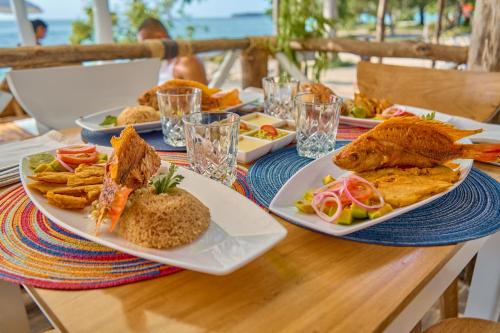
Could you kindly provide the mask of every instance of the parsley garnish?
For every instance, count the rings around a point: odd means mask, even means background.
[[[115,116],[107,115],[104,119],[99,125],[101,126],[116,125],[117,125],[117,117]]]
[[[157,176],[153,177],[150,183],[155,189],[156,194],[167,193],[174,189],[184,178],[182,175],[175,175],[177,168],[175,165],[171,164],[167,173],[165,174],[161,174]]]
[[[435,113],[434,111],[432,112],[421,116],[422,119],[427,120],[433,120],[435,117]]]

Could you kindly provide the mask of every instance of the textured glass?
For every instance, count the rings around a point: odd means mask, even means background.
[[[262,80],[264,92],[264,109],[267,114],[286,120],[295,120],[295,116],[293,112],[293,100],[297,93],[299,88],[299,82],[294,79],[290,79],[275,77],[267,77]]]
[[[169,145],[177,147],[185,146],[185,140],[182,116],[201,111],[201,90],[196,88],[184,87],[168,89],[157,91],[157,96],[160,113],[164,142]]]
[[[342,101],[341,97],[333,96],[318,96],[311,93],[300,93],[295,99],[295,105],[297,116],[296,128],[297,132],[297,151],[300,156],[317,159],[324,156],[335,149],[336,136],[339,122],[339,118]]]
[[[187,152],[190,165],[193,171],[220,182],[228,186],[232,185],[236,178],[237,152],[239,125],[239,115],[228,112],[205,112],[203,113],[195,113],[184,116],[184,122]]]

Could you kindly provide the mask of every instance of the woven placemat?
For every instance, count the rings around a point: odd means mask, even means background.
[[[479,170],[474,168],[462,184],[448,194],[424,206],[390,220],[340,238],[367,243],[397,246],[428,246],[453,244],[486,236],[500,230],[500,184],[495,180]],[[267,156],[257,161],[250,169],[247,175],[247,180],[256,200],[260,205],[268,207],[273,198],[286,181],[304,166],[313,160],[298,156],[295,147],[290,147]]]
[[[152,132],[139,133],[140,136],[158,151],[185,151],[186,147],[174,147],[166,144],[163,140],[163,136],[161,131],[150,131]],[[111,146],[110,140],[115,134],[92,132],[82,128],[81,135],[83,141],[102,146]],[[337,136],[338,140],[352,140],[354,139],[368,130],[367,128],[349,126],[347,125],[339,125]]]
[[[161,131],[154,131],[143,133],[138,133],[141,137],[158,151],[170,151],[179,152],[186,151],[186,147],[176,147],[168,145],[163,141],[163,135]],[[111,147],[110,140],[113,136],[117,136],[119,134],[115,134],[92,132],[83,128],[81,131],[81,137],[83,141],[94,144],[102,146],[106,146]]]
[[[0,278],[11,282],[25,284],[41,288],[83,290],[110,287],[150,279],[167,275],[180,271],[181,269],[138,258],[106,247],[82,238],[60,227],[48,219],[31,203],[22,186],[20,185],[0,195]],[[233,187],[237,191],[253,199],[245,180],[246,170],[241,168],[238,172],[238,177]],[[179,153],[161,153],[162,158],[180,165],[187,164],[185,154]]]

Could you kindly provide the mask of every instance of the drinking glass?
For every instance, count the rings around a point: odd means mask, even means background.
[[[220,182],[228,186],[232,185],[236,178],[237,154],[239,125],[240,119],[237,114],[229,112],[205,112],[188,114],[183,117],[188,158],[192,170],[198,173]]]
[[[296,120],[293,111],[293,100],[299,89],[299,81],[293,78],[275,77],[267,77],[262,80],[264,92],[264,111],[268,114],[286,120]]]
[[[164,142],[169,145],[177,147],[185,146],[185,140],[182,116],[201,111],[201,90],[196,88],[186,87],[176,87],[157,91],[157,96],[160,113],[161,122]]]
[[[339,118],[342,102],[341,98],[333,95],[329,96],[319,95],[312,93],[301,93],[296,96],[295,101],[295,105],[297,116],[296,128],[297,134],[297,151],[300,156],[317,159],[324,156],[335,149],[336,136],[339,122]]]

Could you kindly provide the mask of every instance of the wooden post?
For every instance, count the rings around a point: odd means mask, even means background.
[[[442,296],[440,300],[441,315],[441,319],[455,318],[458,317],[458,278],[456,278],[445,291]]]
[[[268,55],[267,51],[261,48],[250,48],[242,51],[241,54],[242,83],[242,88],[251,87],[255,87],[262,88],[262,79],[267,76],[268,68]]]
[[[378,5],[377,13],[376,32],[376,41],[380,42],[384,41],[385,37],[385,16],[387,4],[387,0],[379,0]],[[379,60],[380,64],[382,61],[382,57],[380,57]]]
[[[444,11],[444,9],[446,5],[446,0],[438,0],[438,5],[437,3],[438,9],[438,15],[436,28],[434,34],[434,38],[433,42],[436,44],[439,44],[439,40],[442,28],[442,19]],[[433,69],[435,66],[435,62],[433,59],[432,64]]]
[[[468,68],[471,70],[500,72],[500,1],[496,0],[477,0],[474,14],[472,20],[472,31],[468,59]]]

